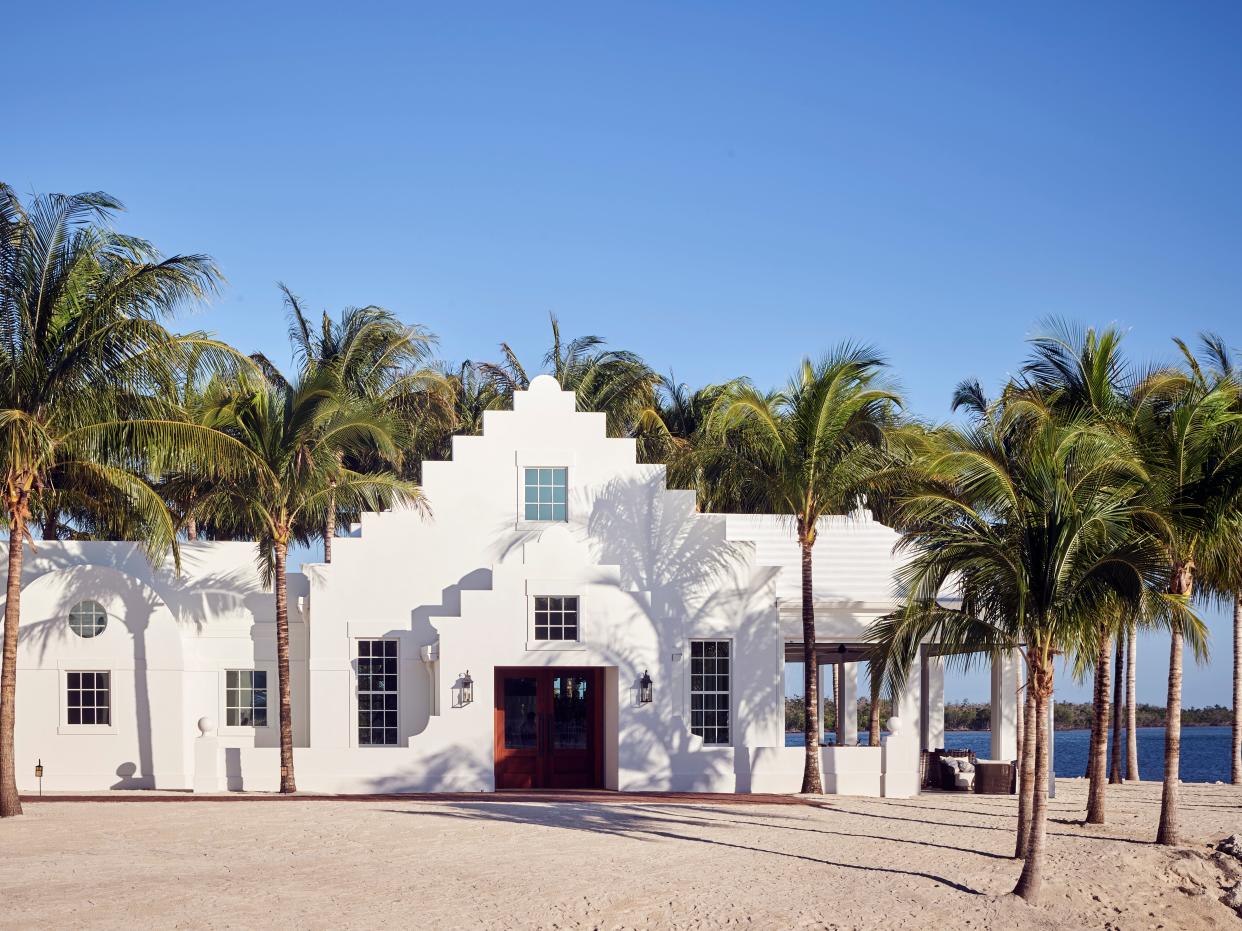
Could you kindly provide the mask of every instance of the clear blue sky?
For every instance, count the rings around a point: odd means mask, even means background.
[[[1170,355],[1169,337],[1211,328],[1241,344],[1242,7],[1234,3],[1046,3],[1003,10],[984,4],[330,4],[294,4],[22,4],[7,14],[5,127],[0,176],[21,192],[105,189],[129,206],[122,226],[168,250],[213,254],[230,280],[225,293],[193,321],[244,347],[282,356],[285,326],[274,283],[283,279],[316,308],[379,302],[436,331],[446,358],[490,358],[503,338],[534,363],[546,345],[548,312],[559,314],[567,333],[599,333],[694,384],[746,373],[763,385],[781,381],[800,357],[849,338],[876,342],[891,358],[915,410],[945,418],[952,384],[971,374],[994,386],[1022,362],[1024,338],[1045,314],[1127,327],[1129,351],[1143,359]],[[1213,612],[1215,663],[1187,677],[1188,703],[1228,703],[1228,623]],[[1161,701],[1165,643],[1142,643],[1141,698]],[[977,680],[962,680],[960,695],[983,694]]]

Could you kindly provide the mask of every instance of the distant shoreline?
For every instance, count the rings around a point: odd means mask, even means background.
[[[991,708],[989,703],[958,702],[944,705],[944,730],[954,732],[985,731],[990,729]],[[1056,730],[1090,730],[1093,710],[1090,702],[1057,702],[1054,709]],[[1187,728],[1210,726],[1232,726],[1232,710],[1221,705],[1197,708],[1184,708],[1182,712],[1182,726]],[[1136,727],[1165,727],[1166,709],[1160,706],[1140,703],[1136,707]],[[803,699],[799,697],[786,697],[786,733],[796,733],[803,730]],[[870,709],[868,699],[863,699],[859,704],[859,731],[866,731],[869,725]],[[833,702],[825,702],[825,727],[832,730],[835,726],[835,713]],[[891,714],[889,702],[883,700],[880,704],[880,720],[885,722]],[[1111,708],[1108,722],[1111,729]]]

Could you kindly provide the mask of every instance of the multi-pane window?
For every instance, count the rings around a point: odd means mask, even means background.
[[[107,623],[107,614],[101,605],[94,601],[83,601],[73,606],[70,610],[68,617],[69,624],[71,631],[80,637],[87,638],[92,638],[103,632]]]
[[[398,670],[397,641],[390,639],[365,639],[358,641],[357,672],[358,744],[362,746],[396,745],[398,741]]]
[[[232,727],[262,727],[267,725],[267,672],[262,670],[226,670],[226,725]]]
[[[537,596],[534,601],[535,640],[554,640],[576,641],[579,637],[579,600],[577,596]]]
[[[67,691],[67,723],[71,725],[110,725],[110,673],[105,671],[73,671],[66,673]]]
[[[524,519],[528,521],[567,521],[567,468],[529,467],[524,469]]]
[[[730,744],[730,642],[726,640],[691,641],[691,733],[703,738],[705,744]]]

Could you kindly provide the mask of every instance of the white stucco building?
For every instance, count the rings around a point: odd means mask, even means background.
[[[333,564],[306,565],[290,578],[293,715],[298,788],[326,792],[487,791],[505,787],[792,792],[800,787],[802,749],[784,747],[784,665],[802,656],[797,548],[787,523],[768,517],[699,514],[691,491],[667,490],[663,466],[636,464],[633,440],[606,438],[603,414],[576,412],[574,397],[545,375],[515,397],[514,411],[488,412],[483,436],[455,438],[452,460],[423,465],[430,518],[408,511],[365,514],[350,536],[335,541]],[[19,786],[33,792],[39,760],[46,791],[125,788],[274,790],[279,778],[274,600],[259,584],[252,544],[209,542],[183,545],[182,572],[152,567],[133,544],[47,542],[26,557],[18,663],[17,756]],[[861,513],[824,521],[815,553],[816,615],[823,661],[846,663],[844,702],[857,698],[857,665],[869,623],[893,607],[894,532]],[[901,725],[884,747],[833,746],[823,750],[827,791],[908,796],[917,790],[918,750],[942,745],[943,667],[929,646],[920,673],[897,702]],[[1016,666],[994,664],[994,758],[1013,759]]]

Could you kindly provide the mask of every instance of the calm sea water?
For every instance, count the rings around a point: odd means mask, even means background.
[[[1183,782],[1228,782],[1230,775],[1230,727],[1183,727],[1181,739],[1180,774]],[[1089,730],[1057,730],[1054,739],[1054,765],[1057,777],[1080,777],[1085,776],[1090,734]],[[1145,780],[1163,779],[1164,727],[1137,728],[1140,777]],[[944,738],[949,749],[972,749],[980,756],[986,758],[990,752],[990,731],[948,731]],[[801,733],[786,734],[786,746],[803,746],[804,739]]]

